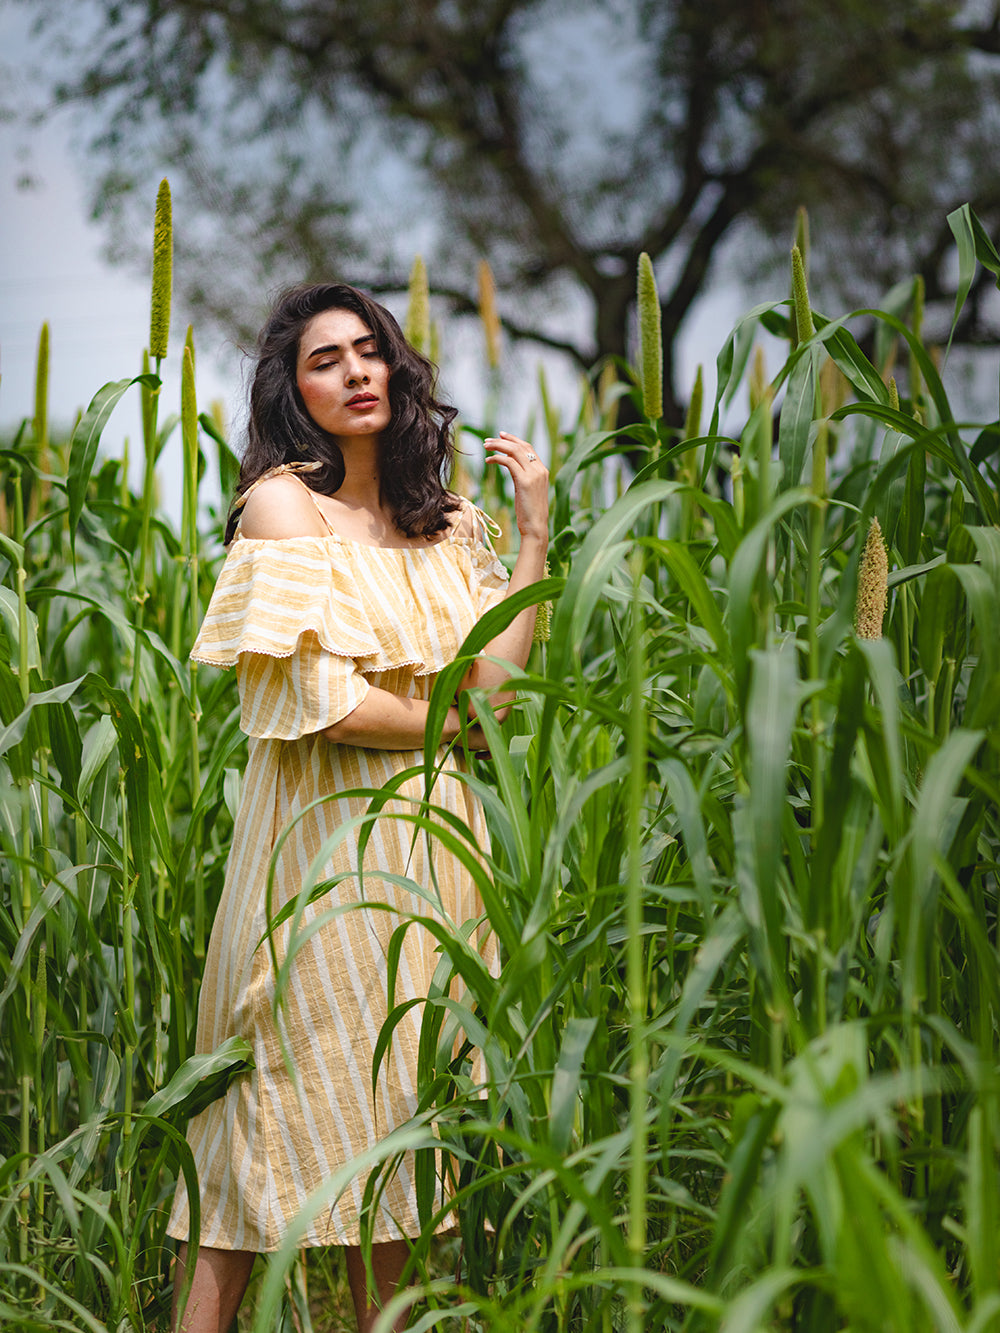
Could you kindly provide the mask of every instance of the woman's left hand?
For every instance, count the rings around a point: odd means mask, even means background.
[[[515,495],[515,514],[521,540],[508,585],[507,597],[545,578],[548,540],[549,472],[529,443],[507,432],[501,432],[498,437],[486,439],[487,461],[505,467],[512,477]],[[489,690],[489,703],[501,721],[514,695],[502,688],[510,675],[509,663],[520,670],[526,666],[532,646],[537,609],[532,604],[516,615],[508,626],[496,636],[470,666],[462,683],[462,689],[477,687]]]
[[[549,472],[529,443],[507,432],[500,432],[498,437],[486,439],[483,444],[488,452],[487,462],[496,463],[508,470],[513,481],[515,501],[515,517],[522,539],[529,538],[547,545],[548,537],[549,486]]]

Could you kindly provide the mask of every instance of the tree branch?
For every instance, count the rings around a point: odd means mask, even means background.
[[[597,357],[596,350],[583,348],[577,343],[551,335],[506,315],[499,314],[500,321],[507,334],[516,341],[532,342],[568,356],[575,364],[585,371],[590,369]],[[478,300],[463,289],[434,282],[431,294],[446,299],[452,314],[480,316]],[[367,291],[377,295],[398,294],[407,290],[407,281],[401,278],[368,280],[359,276],[358,283]]]

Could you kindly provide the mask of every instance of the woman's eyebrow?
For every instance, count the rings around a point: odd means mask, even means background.
[[[314,349],[307,355],[306,359],[308,360],[320,355],[333,352],[339,352],[342,345],[334,343],[321,346]],[[358,347],[366,343],[376,341],[375,334],[368,334],[352,341],[352,347]]]

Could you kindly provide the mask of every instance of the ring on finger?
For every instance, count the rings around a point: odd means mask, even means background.
[[[526,456],[526,462],[532,462],[537,461],[537,455],[530,451]]]

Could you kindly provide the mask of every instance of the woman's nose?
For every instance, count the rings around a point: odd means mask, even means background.
[[[346,381],[349,385],[367,381],[368,377],[367,373],[362,362],[348,363],[346,373]]]

